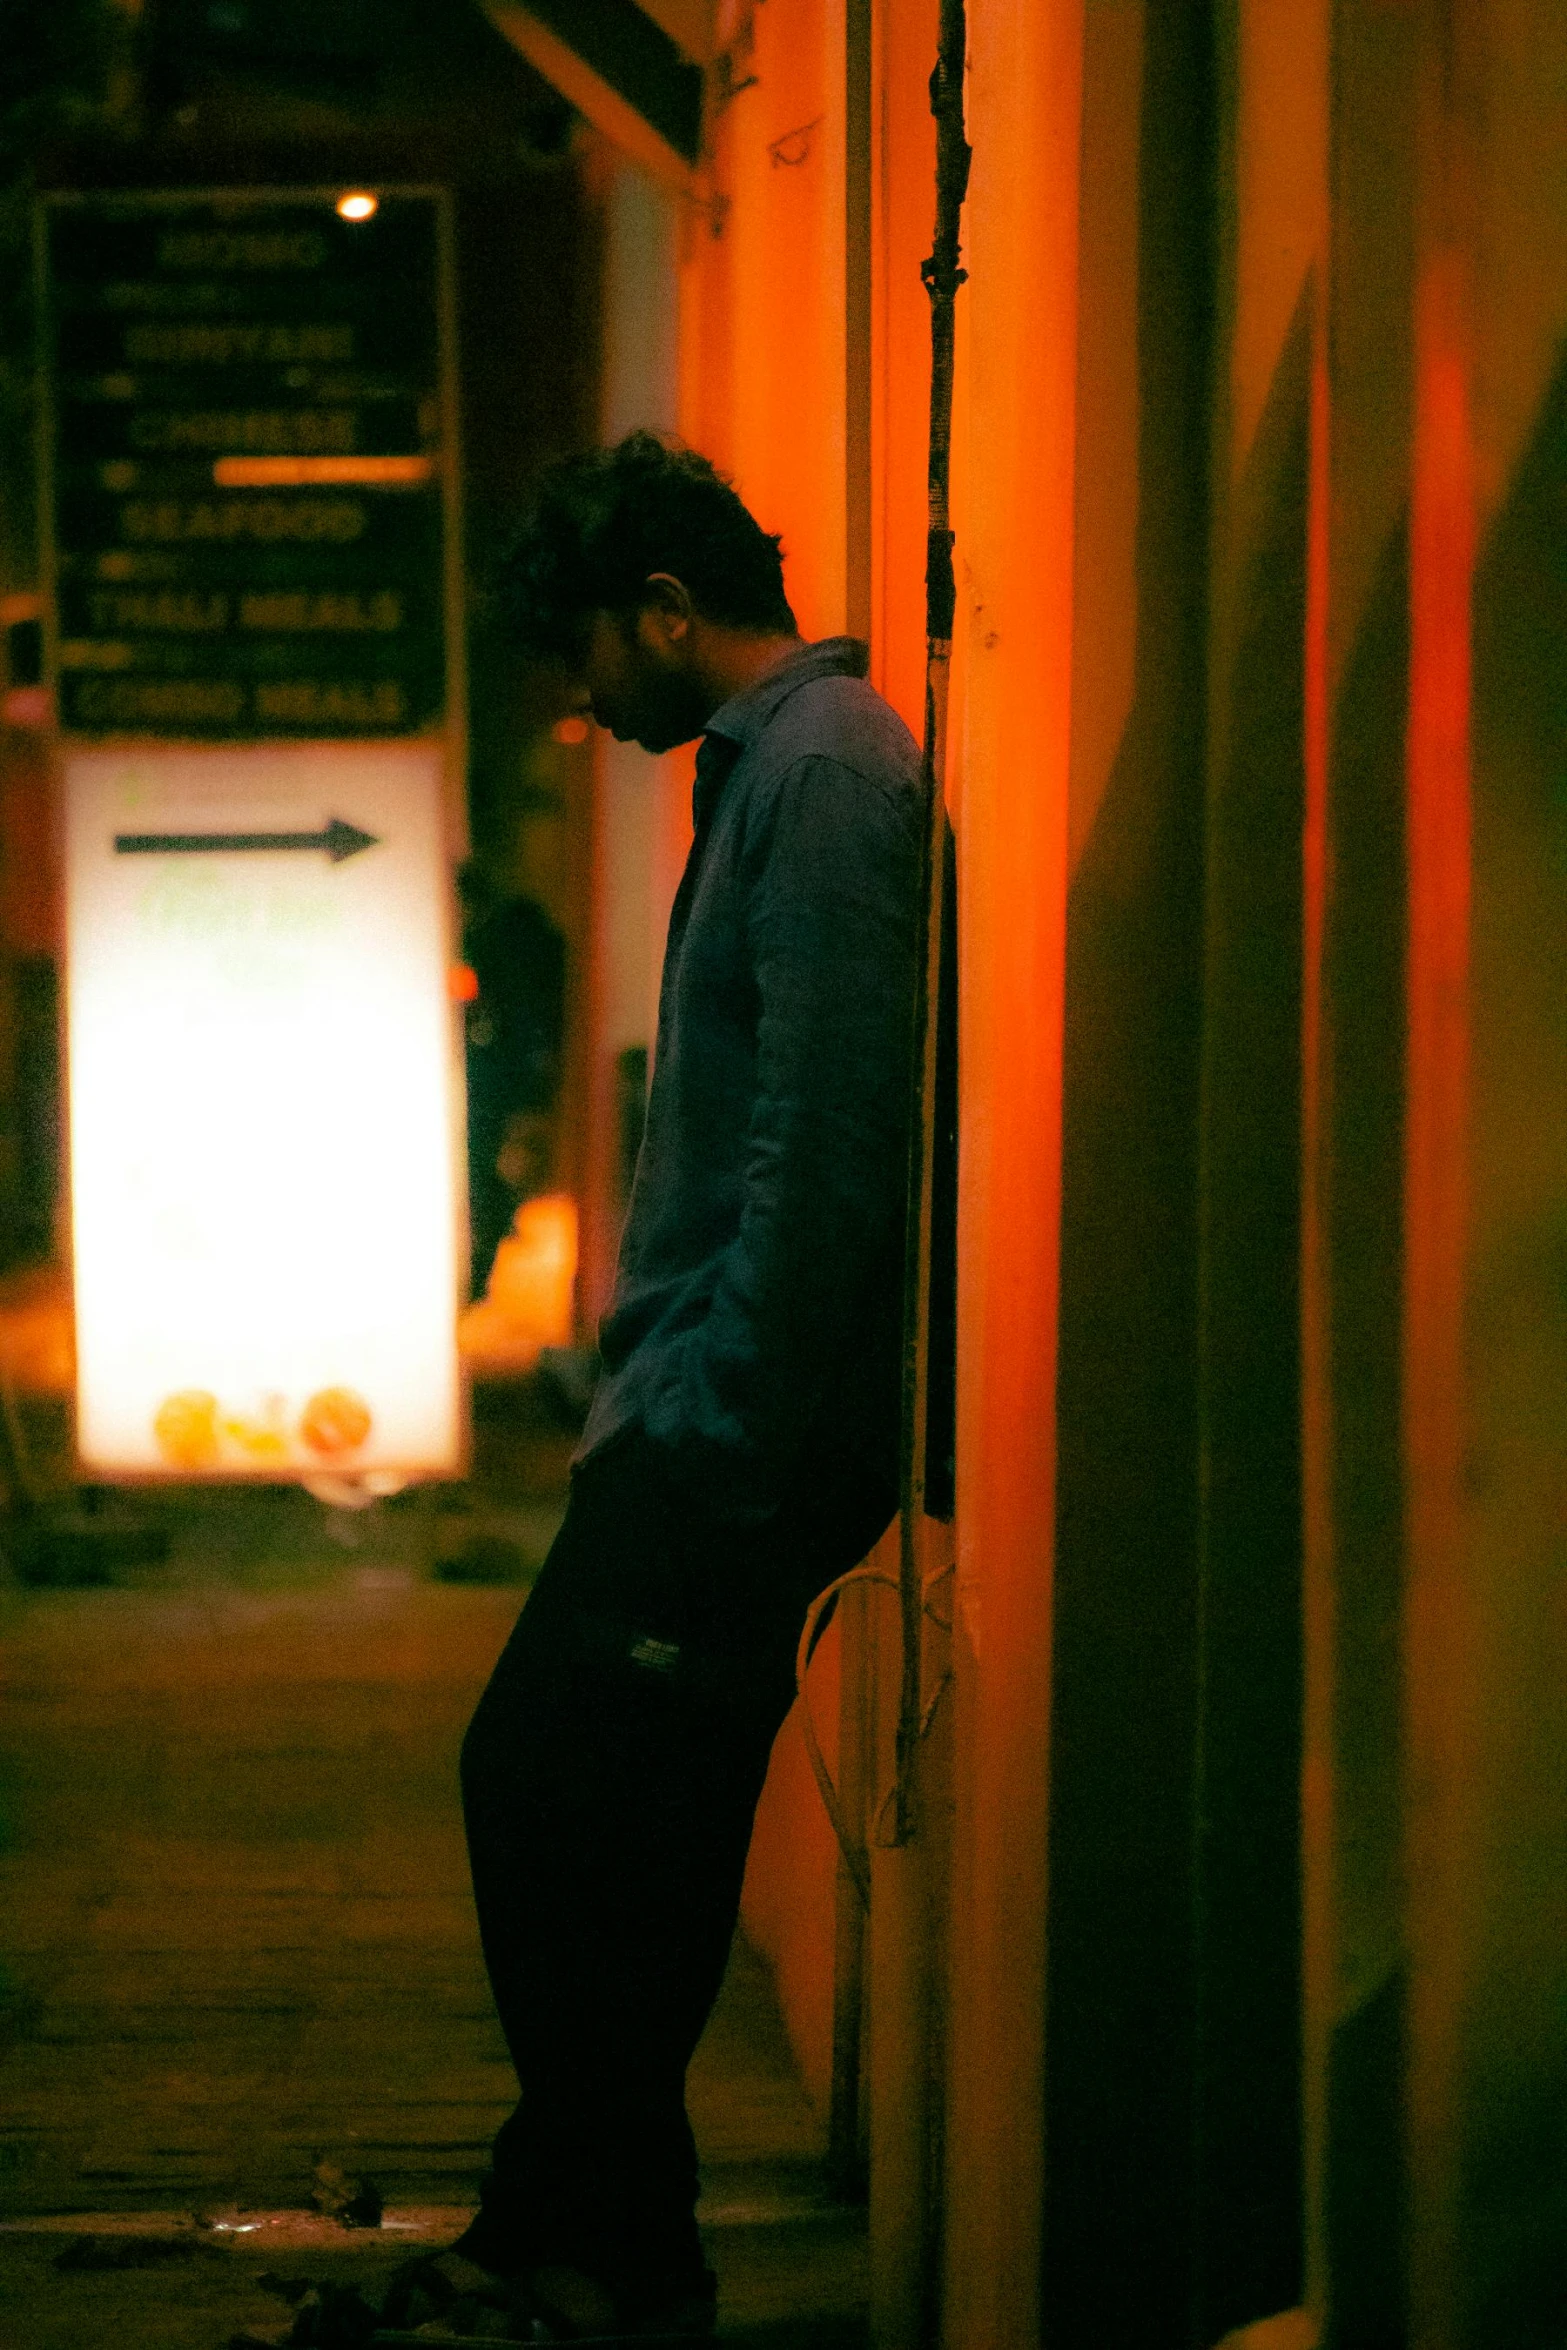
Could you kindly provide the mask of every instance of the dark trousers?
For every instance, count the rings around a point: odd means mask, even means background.
[[[463,1747],[462,1786],[474,1888],[486,1964],[522,2094],[496,2140],[481,2211],[464,2248],[505,2274],[553,2261],[581,2267],[626,2298],[657,2297],[700,2276],[696,2156],[684,2099],[685,2073],[720,1986],[738,1910],[747,1847],[772,1743],[794,1696],[794,1655],[809,1599],[868,1549],[887,1513],[876,1507],[802,1499],[760,1529],[719,1524],[667,1483],[643,1438],[621,1439],[577,1472],[564,1524],[473,1719]]]

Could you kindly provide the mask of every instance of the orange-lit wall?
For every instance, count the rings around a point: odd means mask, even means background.
[[[949,798],[959,833],[963,940],[959,1504],[950,1880],[931,1906],[944,2117],[942,2326],[954,2350],[1108,2331],[1208,2345],[1237,2323],[1277,2316],[1269,2342],[1405,2334],[1416,2350],[1485,2350],[1540,2323],[1563,2173],[1547,2121],[1566,2075],[1559,1603],[1567,1355],[1557,1310],[1567,1103],[1563,994],[1559,528],[1567,392],[1567,223],[1559,219],[1567,92],[1547,16],[1524,0],[1241,0],[1221,15],[1126,0],[1001,0],[970,12],[973,182],[965,221],[954,477],[960,596]],[[845,27],[811,0],[767,0],[743,89],[720,121],[716,210],[691,210],[683,284],[682,419],[786,539],[802,627],[837,628],[865,582],[874,677],[913,725],[920,715],[923,500],[933,5],[872,7],[869,483],[855,474],[852,226],[831,185],[853,153],[831,107]],[[818,2096],[829,2049],[833,1855],[788,1733],[764,1805],[747,1902]],[[817,1713],[831,1737],[835,1662],[822,1655]]]
[[[1560,580],[1543,553],[1561,492],[1567,288],[1559,158],[1567,139],[1567,84],[1546,18],[1526,3],[1485,9],[1338,10],[1313,389],[1304,966],[1304,1315],[1308,1702],[1306,1753],[1309,2159],[1314,2299],[1346,2335],[1395,2321],[1422,2350],[1526,2338],[1548,2304],[1564,2181],[1559,2143],[1540,2127],[1567,2068],[1560,1889],[1567,1876],[1557,1632],[1567,1375],[1554,1263],[1567,1152],[1567,1060],[1554,1014],[1567,968],[1547,681],[1564,621]],[[1306,159],[1284,174],[1276,140],[1267,166],[1275,215],[1300,218]],[[1276,64],[1274,118],[1294,81],[1294,58]]]
[[[1417,84],[1408,739],[1408,1096],[1405,1139],[1406,1762],[1413,2340],[1479,2346],[1550,2330],[1567,2193],[1567,2150],[1545,2119],[1567,2094],[1567,1720],[1561,1659],[1567,1531],[1567,1027],[1567,823],[1564,819],[1562,502],[1567,489],[1567,86],[1558,25],[1524,0],[1453,0],[1447,23],[1429,26]]]
[[[707,201],[686,206],[680,286],[680,430],[728,473],[765,527],[783,534],[786,586],[802,632],[808,639],[836,633],[846,625],[844,82],[846,33],[843,0],[780,0],[754,12],[754,47],[735,61],[740,88],[719,115]],[[780,1737],[757,1825],[743,1911],[747,1928],[772,1963],[793,2044],[825,2134],[831,2074],[836,1846],[814,1785],[796,1723],[791,1720]],[[831,1632],[814,1668],[813,1699],[830,1765],[837,1766],[837,1632]],[[669,761],[663,834],[670,847],[689,841],[689,762]]]
[[[766,527],[784,532],[787,585],[803,635],[831,635],[844,625],[846,588],[844,420],[844,0],[787,0],[754,13],[754,47],[736,62],[741,87],[717,116],[710,196],[688,206],[682,276],[680,423],[683,434],[725,469]]]
[[[872,679],[919,740],[923,731],[925,690],[924,497],[929,415],[929,301],[918,273],[931,245],[934,222],[935,130],[926,87],[938,35],[936,0],[905,0],[873,10],[871,53],[870,160],[870,630]]]
[[[952,2338],[975,2350],[1032,2323],[1038,2263],[1043,1887],[1061,976],[1070,734],[1079,8],[1068,0],[976,18],[970,100],[984,129],[970,202],[954,485],[961,565],[950,796],[960,827],[964,982],[963,1336],[960,1349],[959,1798],[965,1853],[951,2019],[952,2086],[947,2267]],[[755,83],[719,120],[715,209],[691,209],[682,284],[682,430],[727,466],[765,523],[784,532],[790,590],[808,636],[844,625],[857,486],[845,473],[843,16],[811,0],[756,11]],[[874,675],[917,731],[922,713],[928,306],[918,273],[934,220],[927,82],[934,56],[935,8],[872,11],[869,593]],[[786,2014],[814,2091],[822,2095],[830,2020],[833,1853],[792,1732],[784,1733],[759,1821],[745,1916],[777,1968]],[[831,1731],[831,1664],[823,1654],[818,1718]]]
[[[1083,9],[1071,0],[971,11],[969,105],[975,154],[967,217],[960,416],[965,457],[958,504],[960,673],[960,1138],[957,1576],[956,1580],[957,1848],[949,2009],[944,2340],[971,2350],[1023,2340],[1037,2324],[1043,2160],[1045,1881],[1056,1457],[1055,1390],[1060,1207],[1061,1068],[1072,674],[1072,524],[1078,309],[1078,178]]]

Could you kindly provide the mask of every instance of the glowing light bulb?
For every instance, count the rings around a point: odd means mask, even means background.
[[[572,715],[563,718],[554,725],[552,731],[555,741],[567,747],[582,744],[587,738],[589,730],[587,721],[579,716]]]
[[[346,193],[339,198],[336,205],[337,214],[346,221],[361,222],[372,218],[378,209],[379,198],[369,191],[355,190]]]

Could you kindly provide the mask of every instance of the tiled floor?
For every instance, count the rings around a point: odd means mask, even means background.
[[[432,1581],[428,1565],[450,1539],[428,1498],[337,1521],[299,1494],[279,1493],[163,1502],[177,1533],[171,1559],[102,1590],[0,1593],[6,1688],[0,1723],[0,2200],[15,2226],[0,2238],[0,2350],[105,2343],[210,2344],[219,2303],[228,2327],[260,2261],[239,2238],[182,2224],[184,2248],[144,2269],[57,2272],[58,2234],[26,2229],[43,2215],[216,2213],[303,2205],[319,2158],[373,2174],[395,2212],[465,2204],[512,2085],[480,1965],[457,1815],[454,1766],[462,1727],[518,1607],[520,1589]],[[709,2170],[707,2208],[734,2321],[800,2343],[855,2340],[861,2256],[854,2218],[822,2209],[816,2166],[821,2130],[796,2081],[763,1967],[742,1947],[694,2072],[693,2109]],[[491,1504],[489,1519],[535,1556],[549,1541],[550,1503]],[[331,2240],[336,2265],[376,2268],[397,2249],[386,2237]]]

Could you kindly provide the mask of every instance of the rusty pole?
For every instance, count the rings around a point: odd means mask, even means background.
[[[972,153],[965,136],[963,89],[966,36],[965,0],[941,0],[937,59],[929,87],[937,134],[936,209],[933,248],[921,271],[931,304],[932,359],[929,432],[926,591],[927,670],[922,771],[925,801],[913,1061],[914,1079],[905,1258],[899,1584],[902,1626],[902,1674],[897,1739],[893,1842],[905,1845],[915,1834],[914,1774],[922,1729],[923,1582],[921,1524],[924,1513],[937,1023],[946,814],[945,789],[948,692],[956,596],[949,502],[956,296],[967,274],[960,265],[960,227]]]

